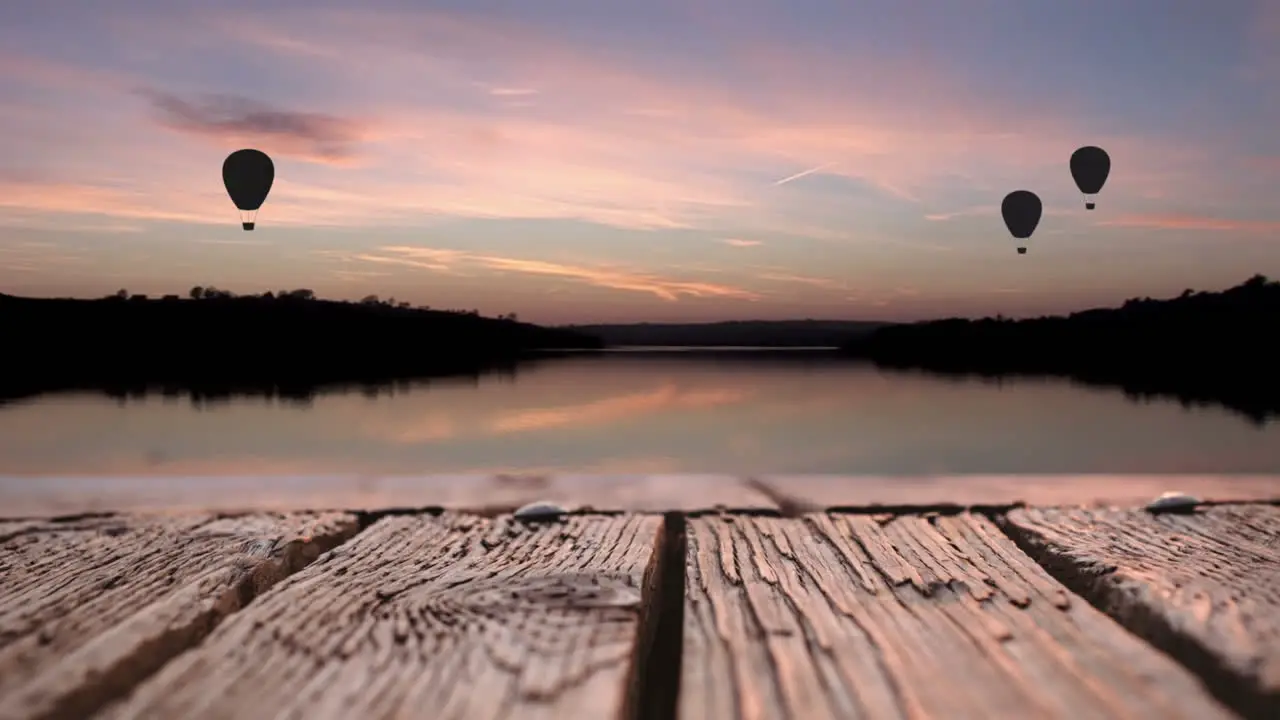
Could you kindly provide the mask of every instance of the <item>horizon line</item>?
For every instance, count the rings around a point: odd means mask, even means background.
[[[1050,314],[1016,315],[1000,312],[982,315],[941,315],[930,318],[897,321],[870,319],[798,317],[770,320],[755,318],[677,321],[666,320],[604,321],[543,323],[528,321],[521,322],[551,329],[580,327],[661,325],[682,326],[702,326],[739,323],[775,324],[798,323],[850,323],[892,325],[907,325],[949,320],[975,320],[1004,318],[1014,320],[1060,317],[1065,318],[1075,314],[1101,310],[1119,310],[1129,300],[1147,300],[1157,302],[1174,301],[1188,294],[1219,294],[1259,281],[1272,283],[1278,282],[1264,273],[1254,272],[1248,278],[1218,290],[1197,290],[1187,287],[1181,294],[1164,297],[1134,296],[1113,305],[1099,305]],[[213,285],[198,285],[188,289],[188,293],[167,293],[155,296],[142,293],[129,293],[124,300],[140,295],[148,301],[206,301],[213,298],[192,298],[190,292],[197,288],[231,294],[236,299],[260,299],[269,293],[274,297],[281,297],[276,292],[267,290],[256,293],[241,294]],[[109,300],[120,297],[119,292],[128,292],[124,287],[115,294],[94,297],[74,296],[33,296],[15,295],[0,291],[0,297],[33,300],[64,300],[89,302]],[[409,304],[406,309],[447,313],[469,312],[497,320],[508,312],[485,315],[474,309],[470,310]],[[290,293],[305,290],[312,295],[310,302],[316,301],[354,304],[363,304],[363,300],[320,297],[308,288],[292,288],[284,291]],[[377,304],[390,306],[389,299],[374,295],[378,300]],[[402,307],[406,303],[396,303]],[[510,315],[518,317],[517,312]]]

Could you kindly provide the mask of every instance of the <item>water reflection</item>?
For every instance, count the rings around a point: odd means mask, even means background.
[[[1165,400],[1131,402],[1120,392],[1044,378],[963,378],[888,371],[815,353],[710,353],[618,354],[549,358],[500,373],[316,389],[301,393],[259,388],[254,395],[171,389],[148,393],[138,389],[39,396],[0,409],[0,474],[252,474],[502,472],[507,471],[821,473],[892,474],[991,473],[1280,472],[1280,435],[1275,426],[1254,426],[1223,408],[1188,406]]]

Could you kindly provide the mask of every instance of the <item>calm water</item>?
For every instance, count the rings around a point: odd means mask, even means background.
[[[370,395],[357,389],[318,395],[308,406],[250,397],[199,407],[186,398],[149,397],[122,401],[95,394],[54,395],[0,408],[0,474],[252,474],[488,472],[511,470],[552,470],[603,473],[662,472],[853,473],[861,474],[1171,472],[1280,473],[1280,423],[1257,428],[1229,410],[1216,407],[1186,409],[1174,401],[1132,402],[1117,390],[1083,388],[1058,380],[1007,380],[999,383],[884,372],[867,366],[809,356],[804,359],[705,357],[670,352],[662,357],[620,354],[551,360],[524,367],[515,375],[439,381]]]

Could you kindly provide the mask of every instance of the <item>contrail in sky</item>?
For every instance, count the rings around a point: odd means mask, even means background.
[[[774,186],[780,186],[818,172],[830,167],[835,163],[827,163],[803,171],[784,178],[773,183]]]

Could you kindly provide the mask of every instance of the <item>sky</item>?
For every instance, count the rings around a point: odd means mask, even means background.
[[[358,299],[370,294],[440,308],[471,308],[543,323],[812,318],[906,320],[959,315],[1040,315],[1234,285],[1258,272],[1280,277],[1280,0],[963,0],[682,0],[360,0],[225,0],[48,0],[0,4],[0,293],[95,298],[118,290],[159,295],[207,284],[241,293],[308,287],[323,297]],[[220,176],[224,156],[242,146],[263,149],[276,161],[276,182],[251,234],[243,231]],[[1087,211],[1067,169],[1072,150],[1087,144],[1107,148],[1114,168],[1094,211]],[[1024,256],[999,216],[1000,199],[1015,188],[1039,193],[1046,212]]]

